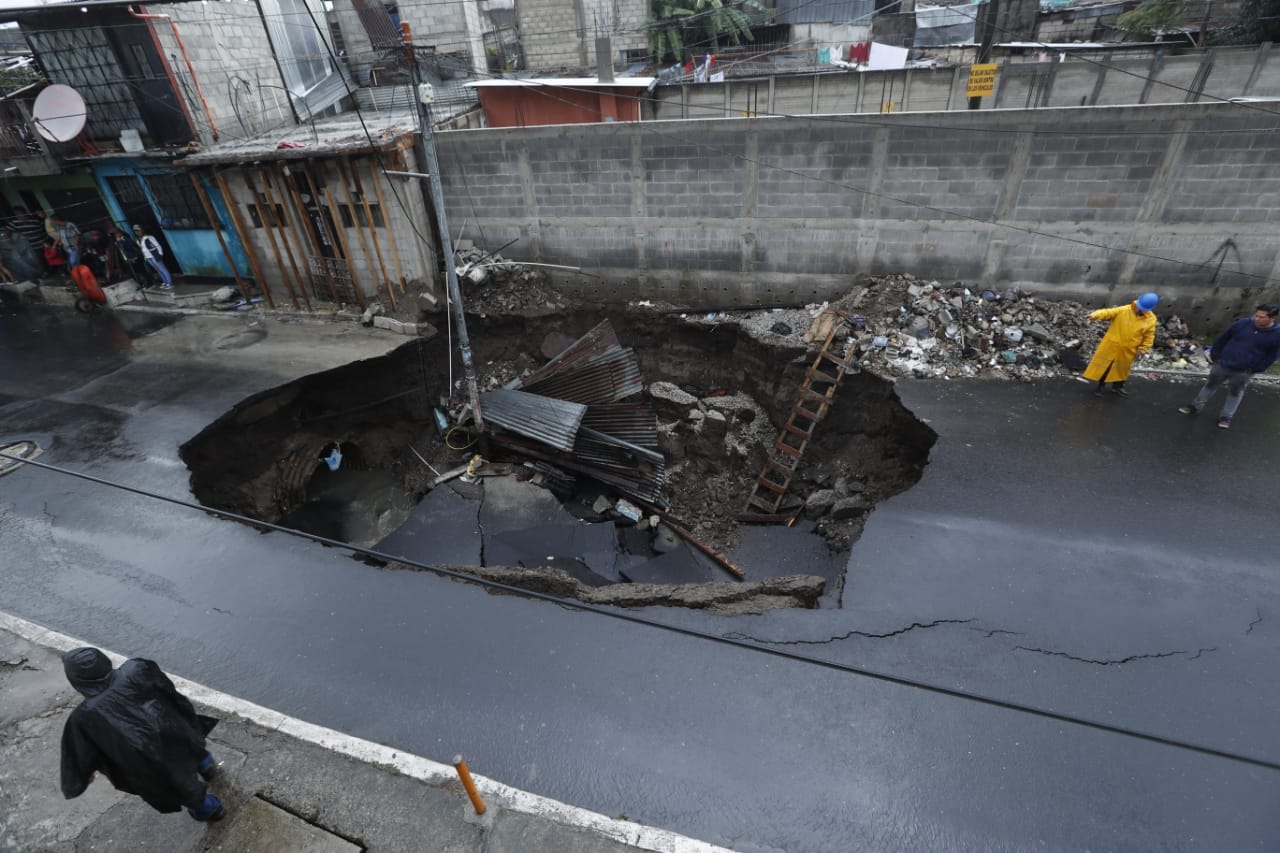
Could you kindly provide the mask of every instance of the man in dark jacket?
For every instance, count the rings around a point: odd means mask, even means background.
[[[89,647],[72,650],[63,656],[64,669],[71,685],[87,698],[71,712],[63,731],[61,747],[61,785],[65,798],[75,798],[84,792],[100,770],[117,789],[139,796],[159,812],[174,813],[185,807],[197,821],[217,821],[226,814],[218,797],[207,793],[206,781],[216,773],[216,763],[205,747],[205,737],[218,721],[196,713],[190,701],[178,691],[153,660],[129,659],[117,671],[103,652]]]
[[[1210,357],[1213,362],[1208,380],[1191,403],[1178,409],[1185,414],[1197,414],[1222,384],[1227,383],[1227,393],[1217,424],[1218,428],[1227,429],[1242,399],[1246,387],[1253,375],[1266,370],[1280,357],[1280,327],[1276,322],[1280,307],[1274,304],[1259,305],[1252,317],[1238,320],[1219,336],[1211,347]]]

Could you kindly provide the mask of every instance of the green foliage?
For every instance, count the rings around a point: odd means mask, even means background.
[[[36,82],[40,77],[29,66],[10,69],[0,69],[0,97],[4,97],[17,90]]]
[[[723,0],[652,0],[651,8],[649,49],[651,62],[662,63],[668,59],[681,62],[686,56],[686,47],[717,52],[723,44],[737,45],[752,37],[748,16],[744,10],[763,13],[769,10],[758,0],[737,0],[728,4]]]
[[[1185,8],[1180,0],[1147,0],[1139,6],[1117,17],[1116,27],[1130,36],[1145,37],[1178,28],[1183,25],[1182,13]]]

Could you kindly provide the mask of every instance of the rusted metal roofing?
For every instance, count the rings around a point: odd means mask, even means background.
[[[518,434],[535,439],[557,449],[571,452],[588,407],[581,404],[510,389],[496,389],[481,396],[481,405],[486,420]]]
[[[617,348],[621,346],[610,320],[606,319],[585,334],[541,368],[523,379],[515,379],[505,387],[515,389],[526,388],[549,376],[572,367],[584,364],[603,354],[611,348]]]
[[[524,381],[523,389],[529,392],[585,404],[607,403],[623,399],[641,393],[643,387],[638,360],[631,348],[611,347],[603,353],[579,366],[565,368],[535,382]]]
[[[486,419],[518,435],[500,437],[501,442],[526,454],[586,475],[650,504],[666,506],[662,493],[665,480],[665,460],[659,448],[656,416],[650,402],[619,402],[642,392],[643,384],[638,361],[633,349],[621,347],[611,323],[606,319],[532,375],[483,396],[482,404]]]

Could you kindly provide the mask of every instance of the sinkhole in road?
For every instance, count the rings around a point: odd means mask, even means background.
[[[663,489],[669,519],[651,528],[648,510],[637,524],[612,510],[622,493],[585,475],[546,468],[490,439],[459,430],[441,434],[434,415],[450,388],[450,351],[444,335],[410,341],[383,356],[351,363],[260,392],[235,406],[180,448],[195,496],[204,504],[426,563],[481,568],[506,582],[602,602],[681,604],[734,613],[784,606],[839,606],[848,551],[876,504],[914,485],[924,471],[936,434],[900,404],[891,381],[865,371],[846,375],[793,476],[788,499],[806,505],[793,528],[740,524],[737,518],[790,411],[814,350],[728,322],[709,324],[631,309],[608,313],[622,346],[634,348],[645,385],[641,398],[652,402],[666,468]],[[586,311],[535,317],[473,317],[468,320],[482,392],[538,369],[563,346],[594,327],[605,315]],[[456,478],[435,486],[438,475],[455,472],[479,453],[486,459],[473,483]],[[721,554],[745,571],[747,584],[731,575],[713,555]],[[452,376],[455,400],[464,399],[456,357]],[[726,588],[724,601],[707,595],[707,585]]]

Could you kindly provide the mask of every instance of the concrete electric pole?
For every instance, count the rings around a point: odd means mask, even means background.
[[[458,346],[461,357],[469,401],[477,429],[483,430],[484,426],[476,376],[466,324],[464,307],[456,270],[454,253],[444,206],[438,159],[433,137],[429,106],[430,86],[423,83],[408,22],[401,22],[402,38],[407,51],[413,84],[413,91],[419,117],[420,133],[415,149],[421,167],[425,166],[430,187],[421,184],[426,204],[434,209],[440,249],[444,257],[448,298],[452,306],[455,324],[458,332]]]

